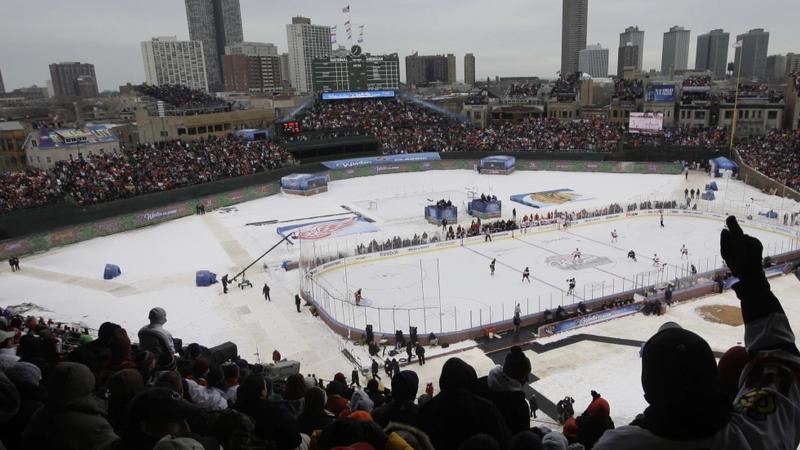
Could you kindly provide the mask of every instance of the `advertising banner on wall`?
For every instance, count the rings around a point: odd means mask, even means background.
[[[422,152],[424,153],[403,154],[382,156],[378,157],[367,157],[330,161],[326,161],[321,164],[332,170],[337,170],[354,168],[359,167],[386,164],[393,164],[414,162],[427,161],[437,161],[441,159],[437,152]]]
[[[361,218],[356,216],[339,219],[298,224],[279,227],[276,230],[278,234],[285,237],[294,233],[297,239],[316,240],[332,237],[339,237],[354,234],[376,232],[380,230],[376,225]]]

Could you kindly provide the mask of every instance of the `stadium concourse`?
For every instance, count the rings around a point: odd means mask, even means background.
[[[94,329],[109,320],[127,329],[132,340],[152,307],[165,308],[169,318],[167,326],[174,336],[210,347],[228,340],[237,343],[240,355],[252,363],[267,361],[272,350],[301,363],[301,372],[330,377],[333,372],[349,373],[354,364],[342,351],[347,350],[364,369],[371,364],[366,349],[337,336],[304,306],[298,315],[293,299],[301,286],[297,271],[285,271],[281,264],[305,254],[335,249],[355,251],[357,245],[398,236],[437,235],[442,227],[424,222],[421,210],[431,200],[446,198],[461,207],[463,201],[484,192],[504,200],[503,219],[536,214],[543,215],[554,210],[576,212],[650,200],[683,199],[684,189],[698,190],[710,180],[704,172],[691,171],[690,176],[545,172],[521,171],[507,177],[496,177],[457,170],[375,176],[332,182],[328,193],[310,198],[281,194],[135,231],[95,239],[23,258],[20,272],[0,271],[0,307]],[[658,318],[635,316],[579,330],[577,338],[567,334],[544,339],[525,349],[537,380],[524,389],[537,392],[544,416],[531,423],[559,429],[553,404],[565,396],[574,397],[577,409],[588,403],[587,393],[595,388],[612,404],[611,416],[620,424],[628,422],[644,405],[640,392],[619,388],[630,385],[639,368],[638,347],[665,320],[676,320],[706,336],[717,353],[742,339],[742,326],[708,323],[697,310],[701,305],[735,305],[729,293],[677,306]],[[679,247],[688,243],[691,261],[712,258],[722,222],[666,216],[664,234],[656,241],[651,237],[661,231],[656,216],[612,222],[606,229],[586,227],[548,233],[554,240],[569,238],[553,252],[569,256],[577,236],[583,236],[584,255],[606,253],[613,265],[626,264],[625,251],[610,249],[611,228],[618,228],[620,250],[635,240],[637,246],[648,244],[640,258],[646,259],[655,244],[667,262],[680,262]],[[510,241],[487,242],[478,248],[509,267],[499,267],[495,288],[485,292],[482,302],[511,302],[521,298],[523,289],[541,293],[547,284],[563,288],[570,272],[545,271],[535,246],[543,242],[524,236],[516,248],[509,248]],[[279,239],[278,228],[352,217],[369,218],[372,228],[354,235],[296,240],[294,246],[284,245],[246,273],[254,288],[239,289],[232,283],[226,295],[218,284],[205,289],[193,285],[195,270],[207,269],[219,274],[234,274]],[[798,211],[798,204],[760,193],[736,180],[718,180],[719,190],[715,202],[697,201],[700,209],[720,208],[755,215],[769,210]],[[436,358],[437,353],[456,354],[475,368],[479,376],[487,374],[506,353],[486,353],[470,340],[445,349],[429,348],[430,364],[406,366],[419,374],[418,396],[424,393],[427,382],[436,386],[446,358]],[[446,291],[452,284],[482,286],[490,280],[487,255],[465,266],[445,264],[442,268],[451,280],[440,287]],[[537,208],[507,200],[512,194],[572,189],[572,196],[565,203]],[[800,311],[795,308],[797,281],[786,276],[775,283],[792,322],[800,322]],[[746,231],[760,237],[768,250],[797,244],[750,226]],[[110,261],[122,267],[122,275],[112,281],[101,280],[103,266]],[[518,272],[523,264],[530,265],[535,279],[531,286],[520,287]],[[682,238],[693,226],[692,220],[703,220],[702,235]],[[386,291],[373,292],[365,286],[364,297],[377,303]],[[386,267],[387,287],[402,274],[392,277],[392,265]],[[261,288],[266,282],[271,288],[271,301],[265,300]],[[598,356],[585,366],[575,363],[589,354]],[[350,270],[354,281],[362,276],[356,266]],[[469,227],[469,218],[462,214],[458,223]],[[528,252],[534,257],[531,262],[520,256]],[[513,276],[500,275],[500,271],[514,272]]]

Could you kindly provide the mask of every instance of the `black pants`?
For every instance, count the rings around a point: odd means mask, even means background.
[[[373,379],[381,379],[380,375],[376,372],[372,372],[372,375]]]
[[[425,356],[423,355],[418,355],[419,365],[424,365],[425,361]]]
[[[300,308],[300,304],[298,303],[296,303],[296,308],[298,313],[302,312],[301,311]]]
[[[270,295],[268,294],[269,293],[265,294],[265,299],[269,301],[271,301]]]
[[[227,294],[228,291],[227,284],[223,284],[223,293],[226,294]]]

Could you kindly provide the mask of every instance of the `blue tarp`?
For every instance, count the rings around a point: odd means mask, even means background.
[[[728,170],[732,172],[734,175],[738,174],[738,167],[736,163],[725,157],[719,156],[721,157],[714,158],[709,161],[713,174],[716,178],[722,176],[722,171]]]
[[[117,277],[121,275],[121,271],[118,265],[112,264],[106,264],[104,269],[104,273],[103,278],[109,280]]]
[[[196,272],[196,286],[201,287],[206,287],[216,283],[216,274],[207,270],[201,270]]]

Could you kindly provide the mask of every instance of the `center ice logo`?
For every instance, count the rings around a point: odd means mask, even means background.
[[[545,259],[546,263],[551,266],[559,268],[566,271],[572,271],[592,268],[614,262],[609,258],[604,256],[600,256],[588,254],[582,254],[580,259],[576,259],[571,253],[566,255],[556,255],[550,256]]]
[[[357,220],[356,216],[342,221],[332,222],[326,222],[313,225],[304,229],[297,234],[300,239],[305,239],[309,240],[320,239],[328,237],[341,230],[353,225]]]

